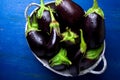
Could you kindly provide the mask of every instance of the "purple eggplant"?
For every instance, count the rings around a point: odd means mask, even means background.
[[[51,21],[50,12],[47,6],[51,6],[54,10],[55,8],[55,4],[53,3],[45,5],[44,2],[44,0],[41,0],[40,8],[37,10],[37,14],[36,18],[37,16],[37,21],[40,29],[45,32],[50,33],[50,29],[49,25]],[[55,12],[54,15],[56,15],[57,16]]]
[[[52,58],[49,60],[49,63],[52,68],[59,71],[64,70],[70,65],[73,63],[68,59],[67,54],[67,50],[63,48],[61,48],[57,54]]]
[[[63,22],[59,17],[57,13],[54,11],[56,11],[56,8],[55,3],[45,4],[47,5],[45,5],[43,0],[41,0],[40,8],[37,10],[37,14],[36,18],[37,16],[37,21],[40,29],[45,32],[50,33],[50,29],[49,25],[51,21],[50,10],[49,12],[48,6],[49,6],[54,10],[52,10],[54,13],[53,13],[56,20],[59,22],[60,26],[63,26],[60,28],[62,32],[66,29],[64,29],[65,24],[63,24]]]
[[[68,58],[72,61],[73,60],[73,56],[75,56],[75,54],[79,48],[79,44],[78,46],[79,42],[78,38],[79,40],[79,38],[77,34],[73,32],[70,28],[67,27],[65,32],[62,33],[62,40],[60,41],[60,45],[68,51]]]
[[[86,51],[86,54],[79,64],[81,70],[84,70],[90,67],[94,64],[96,63],[96,60],[97,62],[103,50],[104,46],[103,42],[100,46],[101,47],[99,47],[95,49],[90,49]]]
[[[39,57],[44,58],[45,56],[45,48],[46,50],[45,46],[48,39],[48,34],[47,34],[43,32],[38,29],[38,24],[36,20],[36,13],[34,13],[31,18],[28,16],[28,23],[27,27],[28,25],[26,32],[26,37],[30,47],[33,52]]]
[[[84,26],[84,30],[83,28],[85,40],[89,49],[94,48],[96,48],[100,46],[103,42],[105,38],[105,27],[104,14],[102,10],[98,5],[97,0],[94,0],[94,2],[92,8],[91,8],[86,12],[85,17]]]
[[[50,28],[50,37],[48,43],[47,43],[46,48],[47,48],[47,51],[48,53],[52,53],[54,55],[54,53],[56,53],[56,51],[59,51],[59,41],[60,41],[61,37],[60,37],[60,27],[59,27],[59,24],[58,21],[57,22],[53,14],[52,9],[49,7],[49,11],[50,11],[50,17],[51,17],[51,21],[49,25]],[[49,54],[48,55],[49,55]],[[51,55],[52,56],[52,55]]]
[[[75,56],[74,54],[72,62],[73,64],[69,67],[69,71],[71,75],[76,76],[79,74],[80,70],[80,64],[84,57],[86,53],[87,47],[87,45],[84,39],[83,35],[83,31],[84,30],[80,29],[80,35],[79,39],[80,37],[80,42],[78,51],[75,53],[74,52]]]
[[[63,19],[63,23],[66,24],[68,24],[66,25],[72,29],[72,30],[78,32],[76,30],[80,31],[78,30],[82,27],[81,26],[82,21],[83,23],[84,11],[81,7],[82,6],[80,6],[71,0],[55,0],[56,10],[56,11],[58,14],[58,15],[61,19],[62,21]]]

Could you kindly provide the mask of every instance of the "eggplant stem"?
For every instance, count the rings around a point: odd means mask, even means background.
[[[56,20],[54,16],[52,11],[53,11],[50,7],[49,5],[48,7],[50,12],[51,20],[52,22],[56,21]]]
[[[94,8],[98,8],[99,7],[98,4],[97,0],[94,0],[93,6]]]
[[[60,3],[61,5],[61,2],[64,0],[55,0],[55,4],[57,7]]]
[[[49,61],[51,67],[58,65],[64,64],[69,65],[73,64],[72,63],[67,57],[67,51],[65,49],[61,48],[57,55],[50,60]]]
[[[36,20],[35,14],[33,14],[33,19],[31,24],[30,17],[29,15],[27,19],[28,23],[27,21],[28,25],[27,23],[27,29],[25,33],[27,37],[28,32],[33,31],[33,30],[36,31],[40,31],[38,28],[38,24]]]
[[[40,0],[41,4],[41,6],[44,6],[44,0]]]
[[[40,0],[41,4],[40,2],[40,9],[38,11],[37,16],[38,18],[42,18],[42,17],[44,10],[48,10],[49,9],[45,6],[44,1],[45,0]]]
[[[51,6],[48,6],[50,13],[51,18],[51,22],[49,26],[50,26],[50,34],[53,28],[54,29],[55,29],[57,33],[58,36],[60,36],[60,31],[59,24],[56,20],[53,14],[53,12],[54,10],[49,7]]]
[[[27,21],[28,21],[28,25],[27,29],[30,29],[31,28],[30,17],[31,16],[28,16]]]
[[[86,17],[87,16],[90,14],[95,12],[95,13],[99,15],[104,19],[104,13],[100,7],[99,6],[97,0],[93,0],[93,6],[90,8],[88,10],[84,16]]]
[[[38,29],[38,24],[36,18],[36,13],[33,14],[32,26],[34,28]]]
[[[73,43],[74,45],[75,43],[75,38],[78,38],[78,35],[71,31],[72,30],[67,27],[66,30],[66,32],[62,33],[63,39],[62,38],[61,42],[65,41],[69,41]]]
[[[81,28],[80,31],[81,35],[80,33],[81,38],[80,36],[81,40],[80,47],[80,51],[83,53],[85,53],[87,48],[87,45],[85,41],[83,36],[83,32]]]

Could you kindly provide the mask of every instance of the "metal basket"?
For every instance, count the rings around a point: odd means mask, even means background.
[[[105,70],[107,66],[107,62],[105,56],[104,55],[106,46],[105,39],[104,42],[104,48],[102,52],[102,53],[99,58],[96,62],[95,64],[94,64],[90,67],[82,71],[81,70],[78,76],[83,75],[88,73],[97,74],[102,74]],[[60,72],[55,70],[51,68],[46,60],[38,58],[35,54],[34,52],[33,54],[43,65],[44,66],[50,70],[60,75],[65,76],[71,76],[72,78],[72,76],[69,72],[68,70],[62,71]],[[27,22],[28,12],[29,8],[33,6],[37,6],[36,7],[32,12],[31,11],[30,18],[34,12],[40,7],[40,5],[36,3],[31,3],[26,7],[25,12],[25,17]],[[103,68],[101,70],[97,71],[94,70],[99,64],[102,60],[103,62]],[[52,1],[44,4],[46,5],[51,4],[56,2]],[[26,22],[25,32],[27,29],[27,24]]]

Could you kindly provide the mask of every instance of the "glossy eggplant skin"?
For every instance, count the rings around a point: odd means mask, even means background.
[[[40,29],[45,32],[49,32],[50,30],[49,25],[51,21],[50,15],[49,11],[45,10],[44,11],[42,17],[39,19],[38,17],[37,20],[38,24]]]
[[[43,58],[44,58],[46,53],[45,52],[46,49],[45,46],[48,39],[48,35],[43,32],[39,31],[32,31],[28,32],[28,33],[26,37],[29,45],[31,49],[38,57]]]
[[[72,62],[73,64],[69,67],[69,71],[71,75],[76,76],[79,74],[80,70],[80,65],[79,65],[83,57],[83,55],[79,49],[77,52],[73,57],[73,61]]]
[[[59,65],[58,65],[51,67],[54,69],[58,71],[62,71],[67,69],[67,66],[63,64]]]
[[[47,56],[51,57],[51,59],[54,55],[55,57],[55,55],[59,50],[60,48],[59,43],[61,39],[57,34],[56,30],[53,28],[51,33],[50,36],[48,43],[46,45],[46,51],[47,49],[46,53],[47,51]]]
[[[61,19],[61,21],[62,19],[64,23],[67,24],[68,28],[69,26],[74,32],[74,30],[78,30],[82,27],[80,26],[81,24],[83,19],[83,15],[85,14],[83,9],[77,4],[71,0],[62,0],[62,2],[60,4],[56,5],[56,11],[58,14],[58,15]]]
[[[37,18],[37,22],[39,26],[39,30],[40,28],[43,32],[47,32],[50,33],[50,29],[49,25],[51,21],[51,18],[49,10],[45,10],[44,9],[43,14],[41,18]],[[54,3],[50,3],[52,4],[48,4],[44,6],[50,6],[54,11],[55,7],[55,4]],[[57,17],[57,13],[53,13],[55,14],[53,15]],[[37,9],[36,12],[41,8],[41,7]]]
[[[48,10],[44,10],[42,17],[40,18],[41,19],[37,18],[37,22],[39,26],[39,29],[43,31],[44,32],[50,33],[50,29],[49,25],[51,21],[51,19],[50,12]],[[62,20],[61,20],[56,12],[53,13],[53,14],[55,18],[59,23],[61,28],[60,27],[61,31],[61,32],[65,31],[65,23],[64,25]],[[52,4],[48,4],[45,6],[50,6],[55,12],[56,10],[56,8],[55,3],[50,3]],[[35,10],[38,11],[40,9]]]
[[[92,60],[85,58],[83,58],[79,63],[79,67],[81,71],[82,71],[89,68],[94,65],[97,61],[96,59]]]
[[[86,18],[85,16],[84,25],[83,31],[84,33],[84,37],[87,44],[87,47],[91,49],[92,48],[96,48],[100,46],[103,42],[105,37],[105,23],[103,18],[99,15],[94,12],[94,13],[89,14]]]
[[[74,62],[75,60],[75,56],[77,52],[79,49],[79,45],[78,44],[74,44],[68,41],[63,41],[65,42],[61,42],[60,45],[61,47],[67,50],[67,56],[70,61]]]

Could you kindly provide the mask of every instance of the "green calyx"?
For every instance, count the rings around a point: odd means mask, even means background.
[[[51,33],[52,29],[55,29],[58,35],[60,35],[60,31],[59,24],[56,20],[53,14],[54,10],[49,7],[48,7],[50,12],[51,20],[49,27],[50,27],[50,31]]]
[[[85,41],[83,36],[83,32],[81,28],[80,30],[80,40],[81,38],[80,49],[81,53],[85,54],[84,53],[86,52],[87,46],[86,42]]]
[[[67,51],[65,49],[61,48],[57,55],[55,56],[51,59],[49,61],[51,67],[63,64],[67,65],[71,65],[72,63],[67,57]]]
[[[75,38],[78,38],[78,35],[71,31],[71,29],[68,29],[68,26],[66,29],[66,32],[62,33],[63,39],[62,38],[61,42],[64,41],[69,41],[75,44]]]
[[[99,57],[99,56],[103,50],[104,46],[104,44],[102,44],[99,48],[95,49],[88,50],[86,54],[86,58],[91,60],[96,59],[100,58]]]
[[[94,12],[99,15],[104,19],[104,13],[102,9],[98,6],[98,4],[97,0],[94,0],[93,2],[93,6],[89,9],[88,10],[85,15],[85,17],[92,13],[94,13]]]
[[[40,8],[37,13],[37,18],[40,18],[38,19],[42,18],[42,17],[44,10],[48,10],[48,9],[44,4],[44,0],[40,0],[41,4],[40,3]]]
[[[36,19],[36,15],[34,13],[33,16],[32,23],[30,20],[30,16],[28,16],[27,22],[28,20],[27,24],[26,37],[28,33],[28,32],[33,31],[41,31],[37,29],[39,28],[37,27],[39,27],[37,22]]]
[[[64,0],[55,0],[55,4],[57,7],[60,3],[61,5],[61,2]]]

